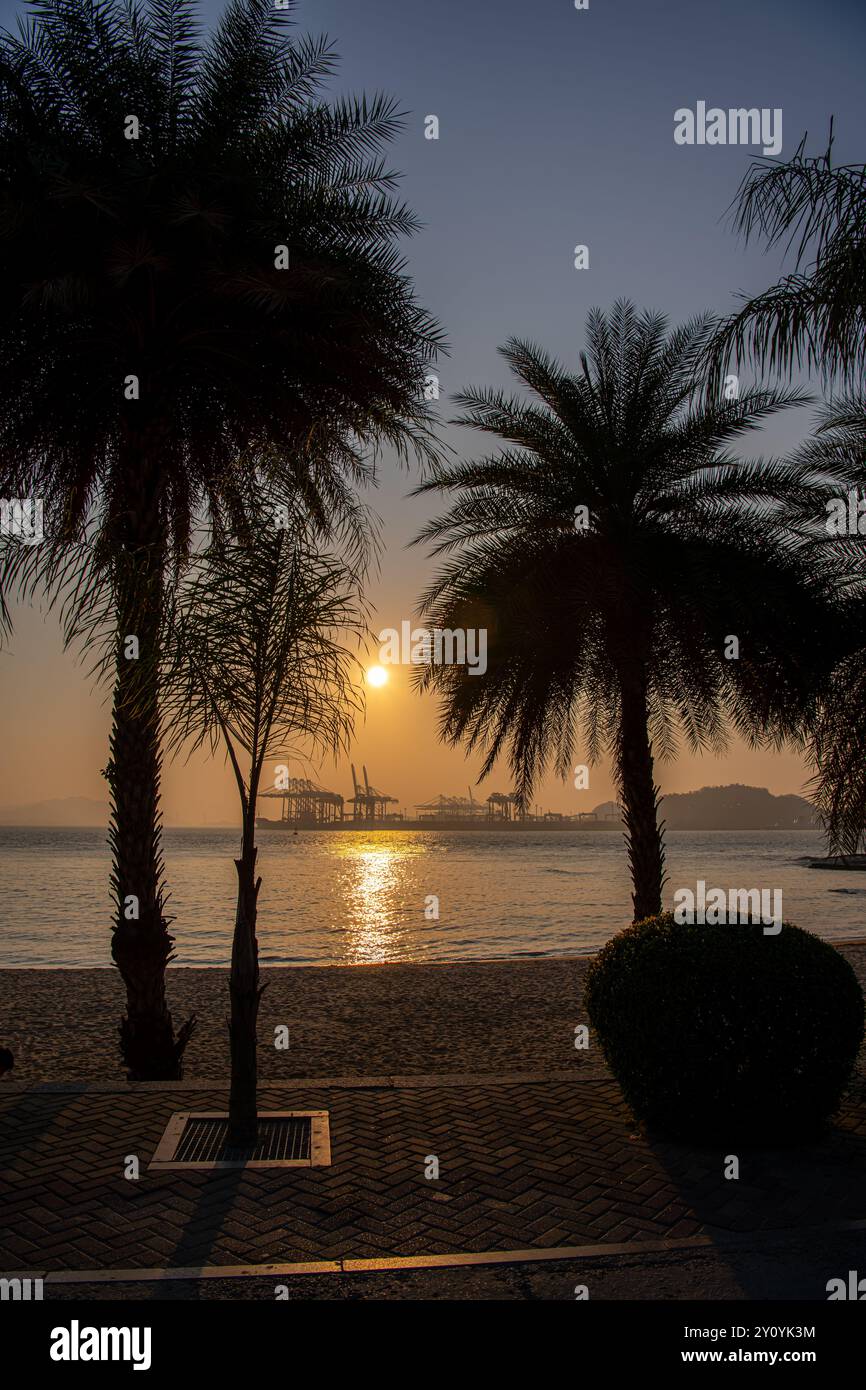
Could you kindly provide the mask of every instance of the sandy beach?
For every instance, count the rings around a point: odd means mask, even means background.
[[[584,1077],[608,1075],[596,1045],[584,1051],[574,1049],[574,1027],[585,1020],[581,993],[589,958],[442,964],[266,968],[259,1024],[259,1074],[262,1082],[302,1077],[580,1072]],[[111,1020],[120,1017],[124,1000],[123,984],[114,969],[48,970],[0,969],[0,1041],[14,1052],[16,1065],[6,1082],[124,1081]],[[176,1024],[195,1012],[199,1022],[186,1054],[185,1080],[224,1080],[229,1074],[227,1023],[227,970],[173,968],[168,971],[168,996]],[[849,943],[841,948],[866,988],[866,943]],[[274,1048],[275,1028],[289,1027],[289,1049]]]

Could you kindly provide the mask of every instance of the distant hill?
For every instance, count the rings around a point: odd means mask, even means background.
[[[107,827],[109,819],[109,803],[81,797],[61,798],[20,805],[0,807],[0,824],[7,825],[51,827]]]
[[[669,829],[690,831],[713,830],[808,829],[817,827],[819,823],[813,807],[807,800],[797,795],[774,796],[766,789],[735,784],[727,786],[707,787],[688,793],[668,795],[662,798],[660,814]]]

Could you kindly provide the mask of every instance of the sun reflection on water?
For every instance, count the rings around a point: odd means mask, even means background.
[[[417,914],[411,910],[418,893],[414,889],[416,873],[413,862],[426,852],[426,846],[418,840],[392,831],[372,832],[343,837],[331,847],[338,862],[339,888],[338,899],[345,913],[344,921],[335,926],[344,933],[346,963],[376,963],[404,955],[402,946],[417,928],[423,899],[418,900]]]

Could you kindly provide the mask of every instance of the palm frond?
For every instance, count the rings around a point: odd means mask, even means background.
[[[794,254],[794,270],[761,295],[743,298],[743,307],[722,322],[707,352],[708,389],[715,394],[728,363],[753,357],[770,371],[789,375],[800,367],[818,370],[825,382],[837,377],[850,385],[863,371],[866,352],[866,165],[834,165],[832,121],[828,146],[818,157],[805,155],[805,137],[790,161],[756,160],[747,171],[733,205],[733,224],[747,241],[757,235],[771,248],[782,243],[785,254]]]

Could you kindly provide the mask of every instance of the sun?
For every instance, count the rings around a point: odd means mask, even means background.
[[[368,684],[373,687],[378,688],[383,686],[387,683],[389,678],[387,670],[383,667],[379,665],[374,665],[366,671],[366,679]]]

